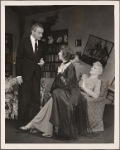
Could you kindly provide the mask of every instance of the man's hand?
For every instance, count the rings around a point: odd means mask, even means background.
[[[38,65],[43,66],[44,62],[45,63],[43,59],[44,58],[41,58],[39,63],[38,64]]]
[[[20,76],[16,78],[18,79],[17,80],[18,84],[20,84],[20,86],[23,82],[23,80],[21,76]]]

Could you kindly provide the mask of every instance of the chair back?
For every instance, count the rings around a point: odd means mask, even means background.
[[[107,95],[109,85],[109,81],[102,80],[101,89],[100,95],[99,96],[96,101],[98,101],[105,100]]]

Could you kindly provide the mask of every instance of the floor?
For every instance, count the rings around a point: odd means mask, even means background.
[[[105,131],[103,132],[98,133],[95,137],[90,138],[90,137],[79,136],[77,140],[69,140],[57,139],[54,137],[50,138],[42,137],[40,133],[36,133],[23,132],[17,129],[17,121],[10,120],[6,120],[5,129],[5,143],[38,143],[38,144],[41,143],[114,143],[114,106],[112,105],[106,105],[105,108],[104,117],[104,121]]]

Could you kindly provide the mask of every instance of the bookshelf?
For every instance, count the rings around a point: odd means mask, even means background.
[[[110,85],[108,88],[107,96],[106,97],[112,105],[113,103],[114,105],[114,87]]]
[[[8,77],[11,75],[12,75],[13,65],[13,58],[12,60],[13,56],[13,34],[11,33],[5,33],[5,76]]]
[[[66,29],[62,30],[58,30],[50,32],[47,37],[47,50],[45,62],[44,66],[42,68],[42,77],[45,78],[55,78],[57,71],[57,69],[61,62],[59,59],[58,54],[61,49],[61,46],[64,45],[68,45],[68,30]]]

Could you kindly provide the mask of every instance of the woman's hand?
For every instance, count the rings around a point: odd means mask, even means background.
[[[85,91],[86,87],[85,82],[88,77],[86,74],[83,74],[80,81],[79,80],[79,85],[82,90]]]
[[[85,82],[83,78],[82,89],[85,89]]]
[[[82,79],[82,87],[81,85],[82,90],[90,96],[96,99],[96,97],[97,99],[99,95],[95,92],[87,88],[85,83],[85,79]]]
[[[58,67],[58,74],[61,73],[62,73],[62,68],[60,67]]]
[[[84,80],[89,77],[85,74],[83,74],[82,77],[83,81]]]
[[[82,90],[86,91],[85,90],[86,88],[85,83],[85,79],[83,77],[81,86]]]

